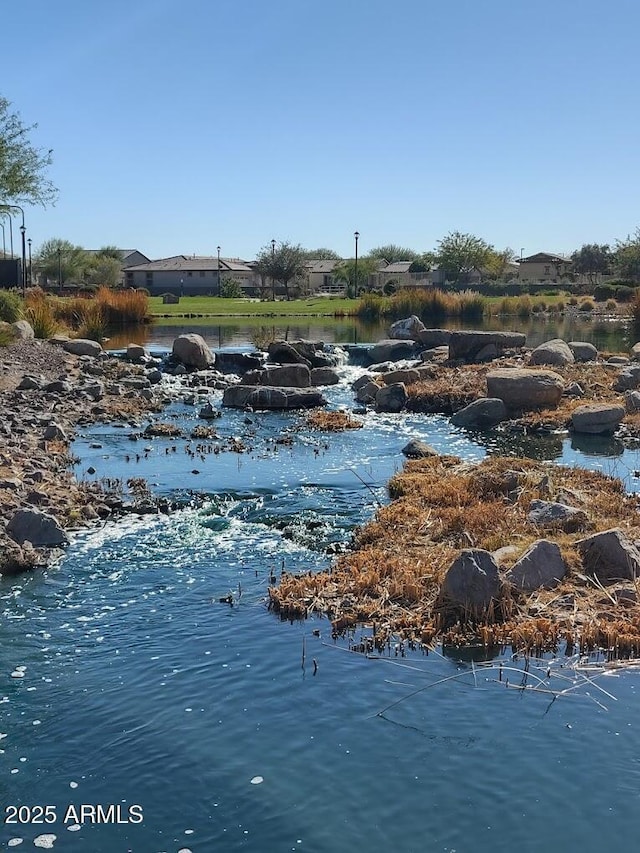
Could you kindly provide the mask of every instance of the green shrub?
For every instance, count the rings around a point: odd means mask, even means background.
[[[243,297],[243,292],[239,282],[234,279],[226,279],[221,282],[220,287],[219,296],[223,298],[237,299]]]
[[[10,323],[15,322],[21,318],[23,309],[22,299],[16,291],[0,290],[0,320]]]
[[[578,307],[580,311],[589,312],[594,310],[596,306],[592,299],[585,299],[581,301]]]
[[[626,303],[631,302],[636,292],[636,289],[632,287],[624,285],[621,285],[615,289],[615,299],[619,302]]]
[[[593,293],[594,299],[598,302],[604,302],[608,299],[614,298],[615,294],[615,288],[610,284],[600,284],[595,287]]]
[[[34,330],[34,336],[39,339],[47,339],[53,336],[58,330],[58,323],[55,317],[51,302],[45,298],[38,298],[33,300],[29,300],[24,314]]]

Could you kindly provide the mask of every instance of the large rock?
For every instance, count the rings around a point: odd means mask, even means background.
[[[594,575],[602,582],[610,583],[619,580],[634,580],[640,576],[640,554],[637,549],[626,537],[622,530],[617,527],[579,540],[575,543],[580,554],[585,572],[590,575]]]
[[[375,399],[375,407],[378,412],[398,413],[403,409],[407,402],[408,396],[404,383],[394,383],[378,389]]]
[[[175,360],[188,367],[198,370],[206,369],[214,364],[215,358],[202,336],[194,333],[189,333],[180,336],[173,341],[172,354]]]
[[[583,362],[596,361],[598,356],[598,350],[594,345],[588,342],[576,341],[570,341],[567,345],[573,354],[575,362]]]
[[[513,566],[507,574],[508,581],[518,589],[528,592],[541,588],[548,589],[555,588],[566,574],[566,567],[559,547],[556,543],[543,539],[535,541],[520,559]]]
[[[625,409],[628,414],[637,413],[640,409],[640,392],[634,390],[632,391],[627,391],[624,396],[625,405]]]
[[[552,339],[552,340],[542,343],[531,352],[529,363],[533,365],[540,365],[544,364],[556,366],[563,366],[574,363],[574,354],[565,341],[561,339]]]
[[[537,526],[545,528],[559,528],[569,533],[578,530],[586,524],[587,516],[584,511],[561,503],[535,499],[530,502],[530,509],[527,516],[528,521]]]
[[[456,412],[451,418],[451,423],[456,426],[469,427],[480,427],[478,428],[490,427],[506,419],[508,415],[506,407],[503,401],[498,398],[482,398],[474,401]]]
[[[305,364],[298,363],[294,364],[288,364],[281,366],[249,371],[244,376],[244,383],[248,385],[255,385],[303,388],[311,386],[311,373],[310,368]]]
[[[407,358],[415,357],[416,351],[414,342],[409,341],[387,340],[381,340],[370,349],[368,354],[370,364],[388,361],[396,361]]]
[[[464,549],[448,569],[441,588],[441,596],[447,602],[461,609],[465,615],[472,617],[485,613],[493,601],[500,597],[500,579],[497,565],[491,553],[481,549]]]
[[[421,361],[426,363],[433,362],[444,362],[448,360],[449,356],[449,350],[448,345],[442,345],[422,351],[420,354]]]
[[[412,315],[411,317],[399,320],[393,323],[389,330],[389,338],[396,340],[404,340],[419,341],[421,333],[426,330],[424,324],[416,315]]]
[[[54,517],[44,512],[34,509],[23,509],[17,511],[10,520],[6,529],[9,536],[20,545],[27,541],[37,547],[55,547],[68,543],[67,536]]]
[[[395,370],[383,373],[381,377],[385,385],[388,385],[398,383],[403,383],[406,385],[413,384],[420,381],[423,377],[419,369],[415,368],[407,368],[405,369]]]
[[[426,349],[432,349],[444,346],[448,346],[452,333],[450,330],[444,329],[424,329],[419,336],[419,341]]]
[[[382,387],[370,379],[367,382],[359,386],[356,392],[355,398],[357,402],[364,403],[370,403],[374,401],[379,390]]]
[[[217,370],[225,374],[231,373],[240,375],[245,373],[249,370],[261,369],[263,362],[263,357],[252,353],[232,352],[219,351],[215,353],[216,357],[215,362]]]
[[[339,383],[340,377],[334,368],[328,367],[318,367],[312,369],[310,376],[312,386],[319,386],[334,385]]]
[[[307,388],[301,388],[243,385],[234,385],[224,390],[222,405],[228,407],[242,408],[249,407],[256,410],[271,409],[288,409],[307,408],[326,405],[326,400],[318,390]]]
[[[22,319],[10,324],[15,337],[20,340],[33,340],[35,336],[33,328],[27,320]]]
[[[139,361],[145,358],[146,354],[144,346],[134,343],[129,343],[126,350],[126,358],[131,361]]]
[[[271,360],[280,364],[300,363],[305,364],[311,368],[316,367],[335,366],[337,359],[334,354],[325,352],[325,344],[322,342],[299,340],[294,342],[280,341],[271,342],[268,347],[268,355]]]
[[[103,349],[100,343],[91,340],[78,338],[65,341],[62,344],[63,349],[70,353],[81,356],[85,355],[92,356],[99,356]]]
[[[625,409],[622,405],[600,404],[589,404],[578,407],[571,415],[571,425],[575,433],[600,434],[613,434],[625,416]]]
[[[640,365],[630,365],[625,367],[620,373],[614,382],[613,389],[618,392],[623,392],[629,390],[634,390],[640,386]]]
[[[632,346],[630,351],[632,360],[636,361],[640,361],[640,342],[637,342]]]
[[[453,331],[449,340],[449,359],[454,360],[462,360],[468,362],[475,362],[484,349],[487,352],[487,347],[494,347],[491,351],[498,355],[506,349],[525,347],[526,335],[514,332],[466,331]]]
[[[508,408],[525,410],[546,407],[556,407],[563,393],[564,385],[563,378],[558,374],[550,370],[543,370],[523,368],[500,368],[487,373],[487,396],[502,399]]]
[[[404,456],[410,459],[425,458],[439,455],[436,450],[424,441],[417,439],[412,439],[403,447],[401,451]]]

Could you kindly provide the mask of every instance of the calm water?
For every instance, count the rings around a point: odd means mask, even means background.
[[[329,343],[363,343],[374,342],[388,337],[388,324],[379,322],[371,323],[352,318],[314,318],[229,318],[201,321],[195,326],[184,320],[167,321],[163,319],[152,325],[139,327],[124,332],[114,331],[108,345],[112,349],[124,348],[130,342],[162,347],[170,347],[175,336],[187,332],[198,332],[213,348],[251,345],[256,336],[289,339],[322,340]],[[452,329],[518,330],[527,333],[527,345],[536,346],[544,341],[555,338],[593,342],[600,350],[615,352],[627,350],[633,342],[629,340],[630,328],[625,321],[572,316],[562,317],[532,317],[527,320],[489,317],[480,322],[448,321],[442,325]]]
[[[318,569],[328,565],[327,546],[347,541],[353,526],[370,517],[390,475],[403,464],[400,449],[410,437],[421,437],[440,450],[479,460],[486,452],[480,437],[453,428],[440,416],[368,415],[364,430],[329,436],[296,431],[302,416],[295,414],[246,414],[227,410],[215,425],[222,436],[241,436],[252,451],[191,457],[184,441],[160,440],[130,442],[127,429],[99,427],[77,437],[78,477],[92,464],[100,477],[146,476],[156,490],[185,500],[185,508],[170,516],[130,519],[78,534],[60,564],[46,572],[0,582],[3,641],[0,648],[0,786],[3,804],[54,805],[58,822],[49,826],[2,826],[0,844],[23,838],[21,849],[32,849],[35,836],[53,831],[56,850],[98,853],[180,851],[309,851],[331,853],[360,849],[380,853],[533,851],[595,853],[615,847],[634,849],[640,825],[640,726],[637,713],[640,676],[631,672],[598,680],[613,699],[594,687],[550,703],[547,695],[505,690],[492,671],[473,673],[469,663],[437,653],[369,661],[332,641],[327,621],[281,622],[264,607],[270,571]],[[631,488],[638,455],[611,443],[584,448],[555,437],[518,450],[625,474]],[[73,832],[74,816],[63,822],[68,805],[99,804],[141,805],[142,824],[85,825]],[[198,422],[195,409],[177,401],[166,415],[189,429]],[[353,403],[347,384],[357,371],[348,367],[342,385],[327,391],[333,406]],[[449,676],[461,677],[434,685],[378,716],[388,704]],[[217,601],[240,586],[243,594],[232,608]],[[496,434],[486,440],[491,449],[501,448]],[[273,439],[285,436],[294,443],[275,445]],[[307,666],[300,667],[304,639]]]

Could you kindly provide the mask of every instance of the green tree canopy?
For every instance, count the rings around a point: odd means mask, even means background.
[[[303,253],[306,260],[340,260],[341,258],[339,254],[330,248],[320,248],[316,249],[302,249]]]
[[[587,275],[590,283],[593,284],[597,283],[598,276],[609,272],[612,261],[612,257],[610,247],[605,244],[585,244],[578,250],[574,251],[572,255],[573,269],[576,273]]]
[[[369,284],[369,276],[377,271],[378,263],[378,259],[366,256],[358,259],[357,266],[357,275],[355,258],[346,260],[333,271],[333,276],[335,280],[344,282],[347,286],[347,292],[348,296],[354,297],[362,290],[367,291],[370,289]]]
[[[46,171],[52,161],[51,157],[52,151],[34,147],[29,138],[29,134],[37,125],[25,126],[18,112],[11,111],[11,103],[0,95],[0,204],[6,204],[26,202],[45,205],[54,201],[58,192],[46,175]]]
[[[273,282],[279,282],[283,285],[287,301],[290,297],[289,285],[297,278],[306,279],[306,261],[305,252],[300,245],[296,245],[283,241],[272,248],[271,244],[263,247],[258,254],[256,261],[256,268],[260,274],[271,278]]]
[[[510,248],[499,250],[489,247],[486,258],[484,262],[483,269],[490,278],[497,279],[503,278],[506,275],[509,265],[514,263],[516,258],[516,254],[514,250]]]
[[[439,241],[436,254],[439,265],[444,269],[447,279],[457,283],[475,269],[483,268],[490,257],[493,247],[481,238],[474,235],[453,231]]]
[[[419,257],[419,253],[412,249],[393,244],[386,244],[372,249],[367,253],[366,257],[382,260],[383,259],[390,263],[401,261],[416,261]]]
[[[617,241],[615,251],[615,266],[618,273],[621,277],[636,281],[640,281],[640,228],[636,228],[634,234],[628,236],[625,240]]]
[[[34,257],[33,264],[35,270],[49,279],[58,281],[60,273],[61,277],[60,285],[69,281],[78,283],[83,279],[87,266],[87,254],[83,248],[61,238],[51,238],[43,243]]]

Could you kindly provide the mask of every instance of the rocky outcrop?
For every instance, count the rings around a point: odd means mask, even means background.
[[[375,407],[377,412],[396,413],[402,411],[406,404],[408,396],[404,383],[394,383],[380,388],[377,392],[375,398]]]
[[[505,404],[500,398],[481,398],[473,402],[456,412],[451,418],[451,423],[456,426],[484,428],[493,426],[508,418],[508,414]]]
[[[468,331],[453,331],[449,340],[449,359],[454,360],[461,360],[467,362],[475,362],[489,360],[499,355],[507,349],[524,347],[526,342],[526,335],[520,333],[510,332]]]
[[[369,363],[371,364],[388,361],[396,361],[407,358],[411,358],[415,356],[416,350],[414,342],[409,341],[387,340],[381,340],[369,350],[368,355]]]
[[[222,405],[226,407],[242,408],[249,407],[256,410],[289,409],[307,408],[326,405],[326,400],[318,390],[307,388],[277,387],[267,386],[243,385],[234,385],[224,390]]]
[[[416,315],[412,315],[411,317],[399,320],[393,323],[389,330],[389,338],[395,340],[404,340],[419,341],[421,333],[425,331],[425,327],[421,320]]]
[[[9,521],[6,529],[9,536],[20,545],[29,542],[36,547],[55,547],[66,544],[68,540],[66,535],[56,519],[51,515],[36,509],[21,509],[16,512]]]
[[[500,593],[500,579],[497,565],[491,553],[482,549],[464,549],[451,565],[446,574],[440,592],[441,599],[448,604],[460,609],[463,614],[471,617],[486,613],[492,602],[498,600]]]
[[[78,339],[67,340],[62,343],[62,346],[65,351],[79,356],[98,356],[104,351],[100,343],[91,340],[78,338]]]
[[[207,345],[202,336],[192,333],[181,335],[174,340],[172,350],[172,358],[186,367],[198,370],[202,370],[211,367],[215,362],[215,357]]]
[[[574,355],[572,351],[565,341],[561,339],[554,339],[541,344],[532,351],[530,356],[529,363],[533,365],[543,365],[564,366],[574,363]]]
[[[509,409],[526,410],[547,407],[556,407],[561,398],[564,387],[563,378],[558,374],[550,370],[543,370],[523,368],[500,368],[487,373],[487,396],[501,399]]]
[[[422,346],[428,349],[438,348],[442,346],[448,346],[452,333],[450,330],[444,329],[424,329],[419,335],[419,341]]]
[[[533,499],[530,504],[530,510],[527,516],[527,520],[538,527],[562,529],[566,532],[574,532],[584,527],[588,521],[586,513],[581,510],[562,503]]]
[[[282,341],[275,341],[269,344],[268,349],[269,360],[281,364],[306,364],[309,368],[335,366],[337,359],[334,354],[325,351],[325,344],[321,342],[299,340],[294,342]]]
[[[533,543],[507,574],[507,579],[513,586],[522,591],[529,592],[542,588],[551,589],[558,585],[566,573],[566,567],[559,547],[556,543],[543,539]]]
[[[583,362],[596,361],[598,357],[598,350],[594,345],[588,342],[576,341],[570,341],[567,345],[573,354],[575,362]]]
[[[436,450],[424,441],[417,439],[412,439],[403,447],[401,451],[404,456],[410,459],[424,458],[439,455]]]
[[[587,404],[577,408],[571,415],[571,426],[575,433],[598,434],[613,434],[625,416],[625,409],[622,405],[599,404]]]
[[[576,545],[581,556],[584,569],[587,574],[593,575],[603,583],[611,583],[620,580],[634,580],[640,576],[640,554],[635,546],[627,538],[621,529],[613,528],[606,531],[600,532],[578,541]]]
[[[243,384],[250,385],[254,385],[288,387],[305,388],[311,386],[311,372],[309,366],[299,363],[294,364],[289,364],[278,367],[273,367],[249,371],[244,375]]]

